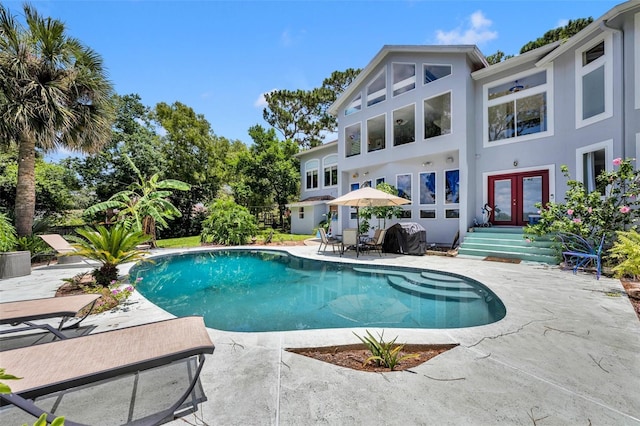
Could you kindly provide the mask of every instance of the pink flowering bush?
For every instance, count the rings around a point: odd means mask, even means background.
[[[563,165],[561,169],[564,175],[568,179],[567,184],[569,188],[566,193],[564,203],[551,202],[544,206],[538,205],[541,211],[540,221],[534,225],[529,225],[525,228],[525,232],[530,235],[545,235],[561,233],[575,234],[594,242],[599,241],[604,234],[607,248],[611,246],[616,239],[616,231],[622,231],[636,228],[640,222],[640,170],[634,167],[635,160],[616,158],[613,162],[613,170],[609,172],[603,172],[596,178],[597,188],[604,188],[604,193],[596,191],[587,192],[582,182],[571,179],[567,167]]]

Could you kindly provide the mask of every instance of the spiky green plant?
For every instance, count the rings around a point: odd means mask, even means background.
[[[103,265],[92,273],[96,280],[96,284],[106,287],[118,278],[118,265],[123,263],[141,260],[146,251],[135,248],[146,241],[148,237],[140,231],[129,229],[123,225],[119,224],[109,228],[97,225],[95,229],[88,227],[76,229],[78,236],[69,236],[73,246],[77,251],[68,255],[78,255],[99,262]]]
[[[400,353],[404,347],[404,344],[396,345],[395,342],[397,337],[388,342],[384,342],[383,335],[385,333],[379,334],[379,340],[375,339],[371,333],[366,329],[367,336],[363,337],[359,336],[354,332],[354,334],[367,348],[373,354],[363,362],[363,366],[374,360],[377,366],[383,366],[392,370],[402,361],[406,359],[415,358],[419,356],[419,354],[407,354],[400,357]]]
[[[6,252],[14,250],[17,242],[16,235],[16,231],[6,214],[0,213],[0,252]]]

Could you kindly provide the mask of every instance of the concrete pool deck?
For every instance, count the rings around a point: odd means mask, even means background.
[[[501,298],[507,309],[506,318],[494,324],[463,329],[428,330],[416,329],[385,329],[385,338],[398,337],[398,342],[422,344],[433,343],[460,343],[457,347],[407,372],[369,373],[338,367],[286,351],[289,347],[308,347],[358,343],[352,331],[364,335],[364,328],[254,333],[227,332],[208,329],[217,350],[206,360],[201,379],[207,399],[195,414],[169,424],[248,425],[297,425],[306,424],[359,425],[363,424],[412,425],[426,424],[479,425],[505,424],[514,425],[640,425],[640,323],[618,280],[581,273],[577,274],[540,264],[515,264],[436,256],[411,256],[367,254],[356,260],[353,254],[340,258],[334,254],[317,254],[317,246],[280,247],[296,255],[315,259],[419,267],[463,274],[484,283]],[[90,269],[85,263],[34,268],[30,276],[0,281],[0,302],[52,296],[65,278]],[[96,328],[94,332],[170,318],[169,314],[149,302],[136,292],[123,310],[90,316],[85,323]],[[126,264],[119,269],[125,274],[129,269]],[[367,328],[375,334],[382,329]]]

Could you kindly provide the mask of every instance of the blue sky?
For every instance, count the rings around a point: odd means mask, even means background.
[[[263,93],[276,89],[310,89],[319,86],[333,71],[365,67],[383,45],[406,44],[476,44],[486,56],[500,50],[508,54],[517,54],[521,46],[569,20],[591,16],[596,19],[620,2],[603,0],[505,1],[490,0],[478,1],[292,1],[153,1],[149,0],[97,1],[32,0],[31,4],[43,15],[59,19],[67,24],[67,32],[102,55],[117,94],[138,93],[145,105],[152,107],[159,102],[182,102],[206,117],[216,135],[251,143],[247,130],[255,124],[267,125],[262,119]],[[2,0],[14,15],[22,16],[22,1]]]

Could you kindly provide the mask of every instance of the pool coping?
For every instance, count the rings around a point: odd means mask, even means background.
[[[365,255],[358,259],[319,253],[314,246],[283,247],[284,251],[307,258],[439,269],[468,276],[488,286],[506,304],[507,316],[496,323],[464,329],[425,330],[411,329],[386,329],[385,335],[407,343],[460,343],[457,347],[408,372],[366,373],[338,367],[285,351],[287,347],[327,346],[354,343],[353,331],[362,333],[365,329],[336,329],[281,332],[239,333],[208,329],[217,350],[207,359],[201,378],[208,399],[194,416],[209,424],[287,425],[292,424],[365,424],[374,421],[387,424],[530,424],[536,419],[546,424],[640,424],[640,324],[618,280],[604,278],[597,280],[590,274],[573,274],[548,265],[499,263],[470,259],[437,256]],[[75,264],[34,268],[31,276],[0,281],[0,299],[4,301],[51,296],[61,279],[92,268]],[[171,316],[136,293],[120,311],[92,316],[85,321],[99,331],[167,318]]]

